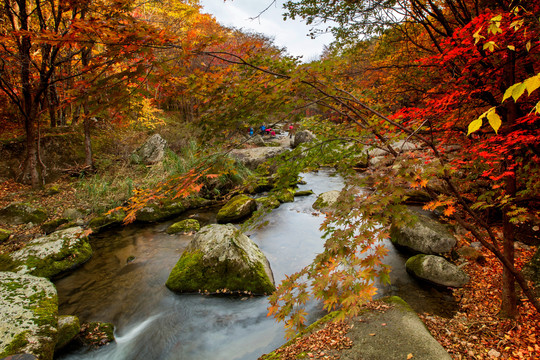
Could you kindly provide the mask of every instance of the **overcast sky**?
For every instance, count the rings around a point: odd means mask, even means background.
[[[249,20],[256,16],[270,4],[273,0],[228,0],[224,2],[223,0],[200,0],[203,7],[203,12],[214,15],[218,22],[223,25],[262,33],[273,38],[276,45],[280,47],[286,47],[289,54],[296,56],[303,55],[303,61],[312,60],[320,55],[324,45],[328,45],[332,40],[332,36],[328,34],[311,39],[308,35],[310,27],[299,20],[292,21],[292,20],[283,21],[283,15],[284,11],[282,8],[283,0],[278,0],[276,5],[271,6],[267,11],[263,13],[259,19]]]

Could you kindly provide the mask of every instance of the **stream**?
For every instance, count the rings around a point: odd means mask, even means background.
[[[215,222],[215,210],[202,211],[189,212],[173,221],[152,225],[135,225],[99,234],[91,240],[94,253],[93,258],[72,274],[56,282],[59,298],[59,311],[61,315],[77,315],[81,321],[96,321],[113,322],[117,341],[94,351],[83,350],[61,355],[57,359],[164,360],[234,359],[252,360],[279,347],[285,342],[283,325],[266,316],[268,303],[267,297],[229,297],[175,294],[164,286],[169,274],[192,237],[185,235],[168,235],[165,231],[171,223],[188,217],[197,219],[204,225]],[[294,203],[285,203],[265,216],[267,223],[258,229],[246,233],[259,246],[270,262],[277,286],[287,274],[293,273],[311,262],[315,255],[324,249],[319,227],[325,217],[317,215],[311,206],[319,193],[342,188],[343,180],[328,169],[302,175],[307,184],[300,186],[300,190],[312,189],[316,195],[295,198]],[[389,253],[384,262],[392,266],[391,285],[381,286],[377,296],[399,295],[416,310],[450,317],[456,306],[451,295],[419,284],[406,273],[404,263],[407,258],[396,251],[388,240]],[[311,303],[308,309],[310,322],[324,315],[317,304]]]

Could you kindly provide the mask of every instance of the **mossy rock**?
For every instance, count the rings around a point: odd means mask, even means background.
[[[200,222],[195,219],[186,219],[175,223],[170,226],[169,227],[166,232],[170,234],[181,233],[196,232],[200,230]]]
[[[294,194],[295,197],[299,197],[308,196],[313,194],[315,193],[311,190],[302,190],[300,191],[296,191]]]
[[[8,230],[2,229],[0,229],[0,243],[7,241],[13,232]]]
[[[537,296],[540,296],[540,248],[538,248],[535,253],[531,259],[524,267],[523,272],[526,278],[533,282],[536,289]]]
[[[71,315],[63,315],[58,317],[58,339],[55,348],[56,351],[64,347],[70,342],[78,335],[81,328],[78,317]]]
[[[255,294],[268,294],[275,290],[273,275],[268,261],[256,244],[231,224],[225,225],[214,224],[203,227],[190,243],[171,272],[165,286],[174,291],[187,293],[204,292],[242,293],[247,292]]]
[[[226,223],[239,221],[251,216],[252,213],[257,210],[257,205],[256,201],[252,198],[246,195],[237,195],[229,200],[218,212],[216,218],[217,222],[221,224]]]
[[[274,186],[274,182],[272,178],[270,177],[260,177],[256,179],[256,184],[254,184],[249,192],[253,194],[256,194],[272,190]]]
[[[88,260],[92,254],[92,250],[87,237],[82,235],[84,231],[81,227],[75,227],[55,232],[47,236],[37,238],[31,241],[23,248],[12,253],[0,255],[0,271],[10,271],[44,277],[51,278],[73,269],[79,266]]]
[[[125,213],[122,211],[117,211],[110,214],[97,216],[91,219],[88,226],[92,229],[94,233],[104,230],[111,227],[121,225],[125,217]]]
[[[58,302],[56,289],[50,281],[44,278],[9,272],[0,272],[0,358],[10,355],[22,353],[32,354],[43,360],[49,360],[53,358],[54,348],[57,341],[57,322]]]
[[[274,209],[279,207],[281,203],[280,202],[277,198],[276,196],[272,195],[272,196],[257,198],[256,200],[259,205],[264,208],[269,209]]]
[[[46,210],[32,205],[27,203],[14,203],[0,209],[0,222],[8,224],[23,224],[27,223],[40,224],[45,221],[48,215]]]
[[[176,216],[180,215],[188,209],[182,201],[166,201],[160,204],[149,204],[144,207],[137,212],[136,216],[136,220],[142,222],[158,222],[167,220]]]
[[[405,199],[404,203],[409,204],[425,204],[431,201],[431,196],[427,192],[423,190],[413,189],[407,189],[406,193],[405,194]]]
[[[334,190],[323,193],[321,193],[313,204],[312,207],[323,212],[332,211],[337,204],[337,200],[340,194],[340,190]]]
[[[55,195],[61,192],[61,191],[58,185],[52,185],[48,187],[47,187],[46,191],[46,195],[53,196],[51,195]]]
[[[276,193],[276,197],[280,203],[294,202],[294,197],[295,191],[294,189],[286,188],[288,189],[283,189]]]
[[[53,232],[61,226],[61,225],[66,224],[70,222],[70,220],[66,218],[60,218],[58,219],[53,220],[46,222],[44,222],[41,226],[41,228],[45,234],[49,234]]]

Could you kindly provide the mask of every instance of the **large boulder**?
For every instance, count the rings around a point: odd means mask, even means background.
[[[418,220],[413,223],[404,225],[393,224],[390,231],[390,238],[392,242],[396,247],[405,249],[414,253],[432,254],[433,255],[450,252],[455,247],[457,240],[443,224],[424,215],[414,213]]]
[[[137,212],[136,217],[136,221],[147,222],[157,222],[166,220],[174,217],[180,215],[186,211],[187,209],[182,201],[173,201],[171,202],[167,202],[163,204],[148,204]]]
[[[222,224],[226,223],[239,221],[248,217],[255,211],[257,210],[257,205],[256,201],[252,198],[246,195],[237,195],[229,200],[218,212],[216,218],[217,222]]]
[[[468,275],[459,268],[442,257],[433,255],[419,254],[408,259],[406,263],[406,269],[410,274],[419,279],[436,285],[452,287],[462,287],[470,281]]]
[[[67,229],[58,231],[46,236],[35,239],[27,243],[25,247],[12,253],[0,255],[0,271],[11,271],[19,273],[51,278],[62,273],[75,268],[88,260],[92,254],[92,250],[87,238],[84,234],[84,230],[80,227],[74,227]]]
[[[248,168],[252,169],[256,169],[260,165],[269,159],[277,156],[288,150],[282,147],[255,147],[257,148],[243,149],[236,149],[231,151],[229,155]]]
[[[160,162],[163,158],[165,154],[165,150],[167,146],[167,142],[159,134],[155,134],[147,139],[145,143],[132,154],[132,161],[136,163],[142,163],[147,165],[151,165]]]
[[[291,144],[292,147],[295,148],[301,144],[313,141],[315,137],[311,131],[307,130],[303,130],[299,131],[295,134],[294,139]]]
[[[165,286],[174,291],[191,293],[196,292],[250,292],[254,294],[268,294],[275,290],[273,275],[268,261],[256,244],[231,224],[223,225],[212,224],[202,228],[190,243],[171,272]]]
[[[0,209],[0,223],[11,224],[24,224],[28,223],[39,224],[45,221],[48,215],[45,210],[26,203],[14,203]]]
[[[323,193],[321,193],[313,204],[312,207],[323,212],[328,212],[333,210],[337,203],[338,198],[340,194],[340,190],[333,190]]]
[[[56,289],[52,283],[47,279],[40,277],[9,272],[0,272],[0,358],[10,355],[23,353],[32,354],[41,360],[47,360],[52,359],[57,338],[57,322],[58,302]]]
[[[353,360],[362,359],[377,360],[400,359],[425,360],[451,360],[451,357],[430,333],[422,321],[410,306],[399,297],[394,296],[375,301],[355,318],[346,320],[348,330],[335,334],[331,341],[325,341],[326,337],[318,335],[328,333],[328,326],[332,324],[331,320],[336,316],[337,312],[331,313],[308,327],[304,332],[275,351],[260,358],[265,360],[280,359],[283,353],[298,359],[309,358],[308,351],[324,351],[331,358],[338,358],[342,360]]]

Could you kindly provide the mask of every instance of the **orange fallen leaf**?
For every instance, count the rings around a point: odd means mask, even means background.
[[[413,358],[413,354],[411,353],[410,352],[407,356],[407,360],[409,360]]]

